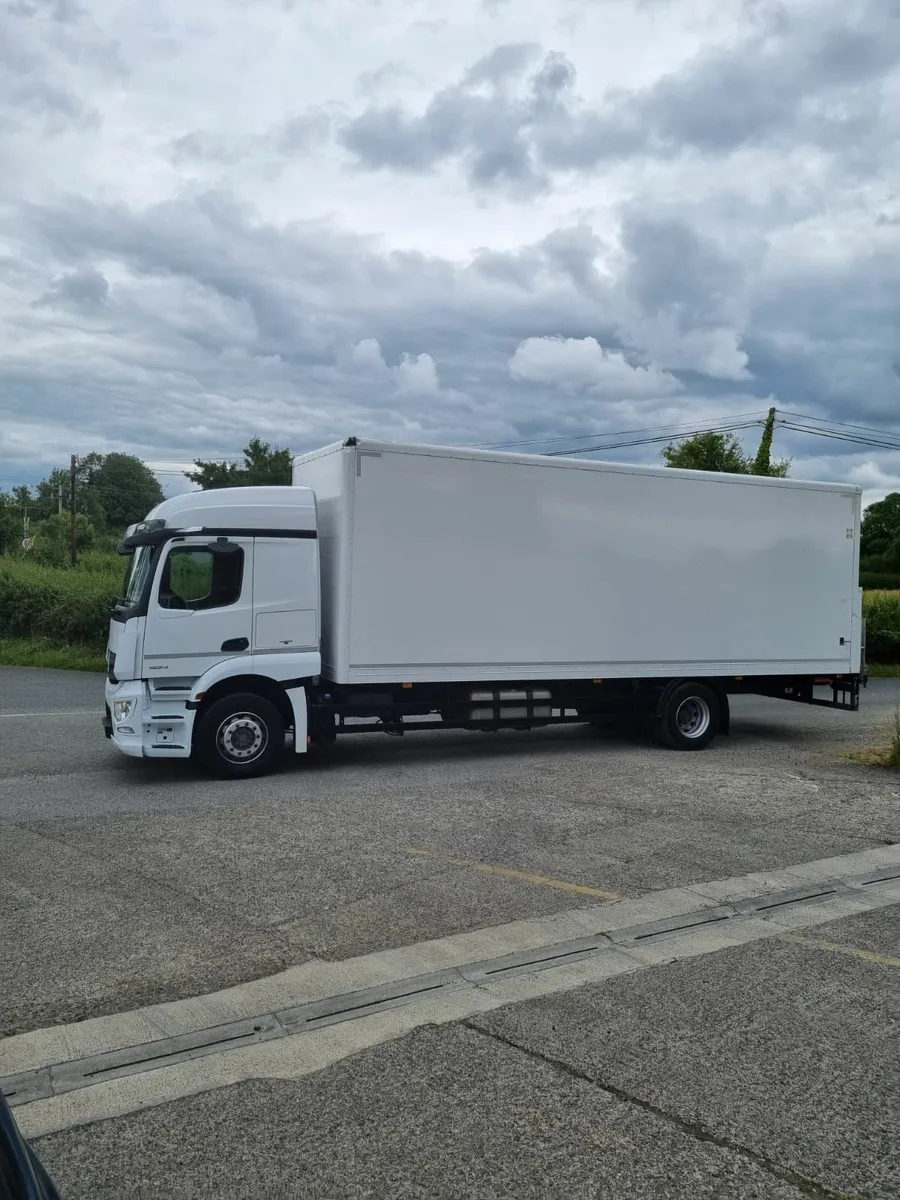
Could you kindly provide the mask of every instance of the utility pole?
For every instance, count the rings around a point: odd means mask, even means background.
[[[77,458],[73,453],[70,459],[70,488],[71,510],[71,566],[75,567],[77,559],[76,511],[76,470]]]
[[[771,474],[771,451],[776,415],[776,407],[771,407],[768,411],[759,447],[751,469],[751,474],[766,476]]]
[[[58,513],[61,515],[63,511],[63,483],[61,477],[58,486]]]

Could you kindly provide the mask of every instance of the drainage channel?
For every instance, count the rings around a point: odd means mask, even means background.
[[[0,1078],[0,1089],[12,1107],[78,1090],[109,1079],[146,1072],[220,1052],[346,1022],[416,1003],[455,990],[578,963],[618,947],[641,946],[753,914],[762,918],[796,906],[819,905],[835,898],[874,890],[900,880],[900,867],[894,866],[882,870],[763,895],[577,939],[413,977],[268,1013],[263,1015]]]

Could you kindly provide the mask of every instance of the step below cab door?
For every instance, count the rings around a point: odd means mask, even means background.
[[[253,617],[253,539],[246,537],[210,538],[207,534],[174,539],[163,548],[148,606],[143,652],[144,678],[194,680],[222,659],[250,654]]]

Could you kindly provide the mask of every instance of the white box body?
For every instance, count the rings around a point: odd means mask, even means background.
[[[861,594],[857,584],[861,491],[858,487],[440,447],[414,446],[352,439],[294,459],[293,482],[315,490],[322,576],[321,617],[322,675],[338,683],[501,681],[854,673],[860,670]]]

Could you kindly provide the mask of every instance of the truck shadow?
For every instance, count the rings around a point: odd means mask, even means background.
[[[412,732],[400,739],[380,733],[342,734],[331,747],[312,746],[306,755],[295,756],[288,747],[274,774],[282,776],[306,772],[329,773],[366,766],[387,768],[422,763],[436,763],[463,756],[470,761],[506,760],[524,756],[529,763],[537,756],[546,761],[565,756],[579,758],[610,753],[627,757],[666,756],[678,753],[644,736],[626,736],[613,729],[599,729],[585,725],[566,725],[526,731],[505,730],[487,733],[459,730]],[[748,745],[764,742],[779,746],[812,746],[834,738],[828,729],[796,726],[754,717],[733,718],[730,734],[721,736],[697,758],[702,761],[712,754],[720,760]],[[116,757],[111,766],[126,775],[130,784],[145,787],[232,783],[243,784],[243,780],[215,780],[187,760],[136,760]]]
[[[312,747],[306,757],[287,756],[281,771],[329,771],[347,767],[435,762],[463,756],[471,761],[523,757],[587,756],[598,752],[611,751],[628,754],[667,753],[667,749],[647,739],[628,738],[612,731],[599,730],[586,726],[569,726],[518,732],[510,730],[488,733],[451,730],[405,735],[401,746],[394,740],[378,734],[342,735],[332,747]]]

